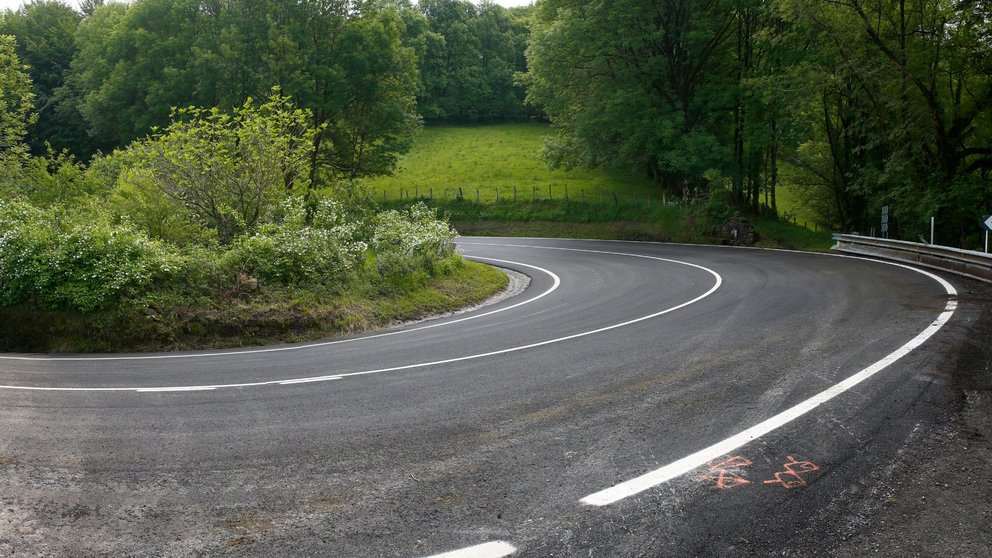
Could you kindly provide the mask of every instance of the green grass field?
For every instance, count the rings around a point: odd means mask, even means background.
[[[552,131],[548,125],[534,123],[469,126],[433,126],[421,130],[411,151],[400,161],[394,175],[365,181],[375,199],[387,207],[401,207],[416,199],[425,200],[447,216],[462,235],[549,236],[704,243],[720,241],[698,206],[680,207],[675,200],[669,200],[656,185],[638,175],[607,169],[549,170],[540,157],[544,137]],[[830,234],[818,228],[816,214],[803,207],[800,194],[784,187],[777,196],[780,213],[796,220],[794,224],[762,218],[753,220],[763,238],[761,246],[827,251],[831,244]]]
[[[440,200],[457,198],[460,187],[464,198],[469,200],[494,201],[498,195],[501,200],[512,200],[515,187],[518,201],[549,198],[560,199],[595,201],[612,199],[612,194],[662,200],[662,193],[648,180],[635,174],[605,169],[550,170],[540,156],[543,137],[552,131],[546,124],[524,123],[480,126],[432,126],[420,131],[411,151],[401,159],[394,175],[366,180],[377,200],[433,196]]]

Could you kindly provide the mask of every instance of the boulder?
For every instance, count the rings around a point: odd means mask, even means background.
[[[725,222],[721,229],[723,244],[737,246],[753,246],[759,239],[759,235],[750,221],[740,216],[735,216]]]

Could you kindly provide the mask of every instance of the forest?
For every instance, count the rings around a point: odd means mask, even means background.
[[[541,155],[550,169],[608,168],[644,177],[667,198],[774,220],[782,187],[802,191],[802,200],[836,231],[870,233],[887,205],[891,237],[917,240],[936,219],[938,244],[978,247],[981,215],[992,212],[992,3],[975,0],[539,0],[532,6],[508,9],[486,0],[135,0],[127,3],[86,0],[78,11],[56,0],[34,0],[0,15],[0,305],[88,313],[127,307],[133,316],[193,305],[191,299],[253,298],[260,292],[327,292],[340,296],[358,287],[380,293],[446,276],[462,265],[450,250],[454,231],[428,207],[378,209],[362,180],[392,173],[420,128],[436,124],[551,123]]]
[[[173,107],[216,107],[227,112],[250,97],[263,98],[274,87],[312,114],[311,180],[325,185],[390,172],[418,126],[435,122],[487,122],[545,118],[555,126],[544,153],[550,166],[635,168],[675,195],[698,196],[727,192],[731,204],[751,214],[776,212],[776,188],[784,182],[804,188],[808,200],[837,230],[867,230],[882,205],[892,206],[894,234],[914,238],[932,215],[942,224],[941,242],[959,245],[978,234],[975,214],[992,206],[992,5],[979,0],[840,0],[814,3],[791,0],[541,0],[533,7],[506,9],[487,1],[476,4],[463,0],[332,0],[289,2],[258,0],[139,0],[126,4],[87,0],[80,13],[54,0],[36,0],[0,19],[0,32],[16,39],[12,55],[26,66],[34,101],[25,139],[33,156],[70,154],[83,163],[98,153],[107,154],[167,124]]]

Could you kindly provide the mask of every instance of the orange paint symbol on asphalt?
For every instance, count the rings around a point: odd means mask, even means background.
[[[725,489],[746,484],[750,484],[750,481],[731,471],[733,469],[738,469],[749,466],[753,463],[750,460],[741,456],[733,456],[717,462],[712,462],[708,465],[710,474],[701,476],[700,480],[715,481],[715,488],[720,489]]]
[[[787,462],[783,464],[785,471],[775,473],[775,479],[762,481],[765,484],[774,484],[778,483],[782,484],[784,488],[790,489],[804,486],[808,483],[801,475],[819,470],[819,467],[810,461],[797,461],[796,458],[790,455]]]

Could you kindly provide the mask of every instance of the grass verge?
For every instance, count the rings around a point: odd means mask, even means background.
[[[294,289],[271,289],[260,295],[220,301],[200,301],[196,304],[176,304],[154,308],[131,308],[102,313],[86,314],[42,310],[32,307],[0,307],[0,352],[133,352],[206,349],[301,342],[380,329],[395,323],[452,311],[483,301],[506,287],[508,279],[504,273],[490,266],[455,258],[443,272],[431,278],[425,274],[401,284],[387,280],[336,294]]]

